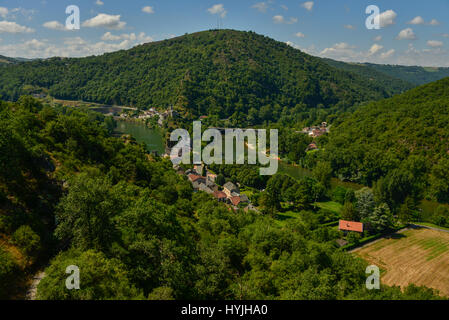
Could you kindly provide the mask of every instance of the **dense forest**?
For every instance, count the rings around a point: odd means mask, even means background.
[[[409,83],[416,85],[421,85],[436,81],[444,78],[449,77],[449,68],[439,67],[429,67],[411,66],[389,65],[384,65],[365,63],[365,65],[376,70],[392,77],[401,79]]]
[[[383,83],[394,91],[399,90],[409,89],[415,86],[423,85],[429,83],[449,77],[449,68],[437,67],[404,66],[400,65],[384,65],[368,63],[348,63],[325,58],[323,60],[330,65],[343,70],[352,72],[364,77]]]
[[[143,146],[126,137],[111,137],[114,123],[112,119],[90,111],[64,107],[55,108],[43,105],[32,98],[24,96],[17,103],[0,102],[0,236],[0,297],[7,298],[17,296],[20,283],[51,258],[45,277],[38,286],[37,297],[41,299],[351,299],[431,299],[436,297],[432,290],[411,285],[403,291],[398,287],[382,286],[381,290],[368,291],[365,287],[365,262],[338,249],[335,240],[338,236],[338,230],[321,225],[310,209],[311,194],[307,184],[319,184],[318,180],[305,180],[291,190],[287,177],[275,176],[268,181],[265,207],[269,208],[274,199],[289,198],[290,190],[302,193],[302,200],[294,204],[303,208],[301,218],[283,226],[278,225],[269,212],[258,213],[231,210],[205,193],[194,193],[188,180],[175,172],[170,161],[148,155]],[[80,266],[83,285],[79,291],[65,289],[66,269],[70,264]]]
[[[56,58],[0,66],[0,97],[6,100],[16,100],[20,95],[44,91],[57,98],[72,100],[81,100],[111,104],[136,106],[140,108],[175,106],[189,115],[211,115],[222,119],[231,117],[242,123],[257,124],[279,118],[282,113],[290,115],[307,114],[311,109],[327,114],[364,102],[388,97],[403,90],[402,86],[390,88],[390,83],[371,79],[331,67],[320,59],[306,54],[283,43],[255,33],[229,30],[212,30],[187,35],[163,41],[144,44],[131,49],[102,55],[76,59]]]
[[[390,95],[398,94],[413,88],[415,85],[411,82],[406,81],[396,76],[385,73],[374,67],[377,65],[370,65],[362,63],[347,63],[325,58],[323,58],[323,61],[336,68],[350,72],[354,73],[362,77],[374,82],[383,84],[384,88],[388,88]]]
[[[409,197],[416,200],[427,198],[442,202],[449,203],[449,136],[449,77],[436,82],[416,88],[395,97],[363,106],[353,113],[346,114],[335,121],[331,135],[322,140],[323,150],[312,155],[308,160],[313,167],[314,159],[322,159],[330,162],[334,175],[342,179],[356,182],[373,187],[378,191],[378,195],[394,207],[403,203]]]

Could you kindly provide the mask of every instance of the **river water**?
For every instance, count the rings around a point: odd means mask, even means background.
[[[149,152],[156,151],[159,155],[163,155],[165,152],[165,145],[163,137],[160,131],[153,129],[148,128],[145,124],[121,120],[117,120],[117,126],[114,133],[123,134],[129,134],[136,139],[137,143],[144,143],[146,146]]]
[[[157,151],[159,155],[165,154],[165,143],[162,134],[157,130],[151,129],[142,123],[132,122],[121,120],[117,120],[117,124],[116,133],[121,134],[129,134],[135,138],[138,143],[144,143],[147,147],[147,151]],[[311,176],[311,172],[309,170],[280,162],[279,165],[279,172],[287,174],[297,179],[307,176]],[[365,186],[350,182],[344,182],[336,178],[332,178],[331,183],[332,188],[339,186],[349,189],[359,190]],[[420,207],[423,211],[425,215],[431,215],[439,204],[440,203],[426,200],[422,200]]]

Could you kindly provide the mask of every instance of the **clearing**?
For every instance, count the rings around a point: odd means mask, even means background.
[[[412,283],[416,285],[422,285],[439,290],[442,295],[449,297],[449,233],[440,231],[423,228],[416,228],[406,230],[375,242],[359,249],[352,251],[370,263],[377,266],[382,270],[381,283],[388,285],[396,285],[404,287]]]

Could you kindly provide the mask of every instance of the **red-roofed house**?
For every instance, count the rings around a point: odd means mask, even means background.
[[[218,201],[223,202],[227,202],[227,196],[224,192],[220,191],[216,190],[218,191],[214,191],[213,195]]]
[[[189,181],[193,183],[194,182],[202,183],[204,184],[206,183],[206,179],[205,177],[193,174],[189,174],[188,177]]]
[[[348,221],[340,220],[339,223],[339,230],[344,231],[352,231],[356,232],[363,233],[363,223],[357,222]]]
[[[240,196],[234,196],[230,198],[231,203],[235,206],[238,206],[240,204],[241,200]]]

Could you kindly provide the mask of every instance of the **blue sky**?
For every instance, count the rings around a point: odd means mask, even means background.
[[[387,1],[379,0],[318,0],[314,1],[280,0],[255,1],[243,0],[190,0],[153,0],[69,0],[1,0],[0,5],[0,54],[13,57],[40,58],[55,56],[67,56],[76,57],[126,49],[141,43],[160,40],[189,33],[215,28],[219,23],[222,28],[254,31],[284,42],[313,55],[327,57],[345,61],[434,66],[449,66],[449,25],[449,0],[412,1],[402,0]],[[65,29],[66,9],[70,5],[77,5],[80,10],[81,29],[69,31]],[[368,30],[364,24],[368,16],[365,12],[367,5],[377,5],[380,10],[381,30]]]

